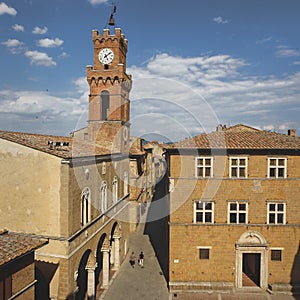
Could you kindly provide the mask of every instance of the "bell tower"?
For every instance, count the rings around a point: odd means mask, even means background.
[[[129,122],[130,118],[130,104],[129,95],[131,88],[131,75],[126,74],[126,57],[128,46],[128,42],[120,28],[115,28],[115,33],[111,34],[109,29],[104,29],[102,35],[96,30],[92,30],[92,38],[94,46],[94,66],[87,66],[87,80],[90,88],[89,101],[89,109],[88,132],[89,140],[99,145],[111,145],[114,152],[121,152],[125,151],[128,145],[129,133],[130,126]]]

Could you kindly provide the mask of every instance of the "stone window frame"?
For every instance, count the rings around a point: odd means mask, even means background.
[[[197,246],[197,248],[199,252],[199,259],[202,260],[210,260],[211,252],[212,247],[210,246]]]
[[[229,159],[229,177],[232,178],[247,178],[248,176],[248,157],[246,156],[230,156]],[[233,168],[236,168],[237,170],[237,176],[233,176],[232,173]],[[245,176],[241,176],[240,173],[241,173],[240,170],[244,168]],[[233,165],[232,162],[233,160],[237,160],[237,165]],[[242,160],[245,160],[245,165],[243,165],[239,162]]]
[[[267,224],[270,225],[285,225],[286,223],[286,201],[274,200],[275,201],[267,201]],[[274,214],[275,216],[275,220],[274,222],[270,222],[270,214]],[[278,222],[278,216],[281,215],[283,216],[282,221],[283,222]],[[270,206],[273,205],[275,205],[275,210],[270,210]],[[278,210],[278,206],[281,205],[283,205],[283,210]]]
[[[271,253],[270,257],[271,261],[276,262],[282,262],[283,252],[284,248],[276,248],[272,247],[271,249],[270,247],[270,253]]]
[[[268,178],[272,179],[273,178],[277,178],[275,179],[281,178],[287,178],[287,158],[285,157],[268,157]],[[271,176],[271,171],[274,170],[274,176]],[[275,160],[275,164],[271,164],[272,160]],[[282,161],[285,163],[282,165],[278,162]],[[283,173],[281,176],[280,173],[283,172]]]
[[[195,158],[195,177],[198,178],[212,178],[213,176],[213,160],[214,160],[213,156],[198,156],[196,157]],[[202,167],[202,175],[199,175],[199,169],[201,169]],[[201,166],[199,163],[200,160],[203,160],[203,164]],[[206,164],[206,160],[210,159],[210,163],[208,164]],[[209,170],[209,176],[206,175],[206,170]]]
[[[214,213],[215,205],[214,201],[208,200],[194,200],[193,203],[194,210],[193,219],[193,223],[199,224],[214,224]],[[206,221],[206,213],[210,213],[211,215],[211,220],[210,222]],[[201,213],[202,215],[202,221],[197,221],[197,213]],[[200,204],[198,203],[203,203],[204,205],[202,209],[201,208],[197,208],[197,204]],[[211,209],[207,208],[206,209],[206,204],[211,204]]]
[[[248,224],[248,215],[249,205],[248,201],[244,200],[229,200],[227,204],[227,223],[230,224]],[[230,219],[231,214],[236,214],[236,222],[231,222],[231,217]],[[240,222],[240,214],[245,214],[245,222]],[[231,208],[231,204],[236,204],[236,208],[238,208],[235,210]],[[245,210],[241,209],[240,206],[241,204],[245,205]]]
[[[80,208],[81,214],[81,225],[84,226],[90,222],[92,217],[91,216],[91,196],[90,189],[87,187],[86,187],[82,190],[81,197],[81,205],[80,203],[81,210]]]
[[[116,204],[118,201],[118,177],[116,176],[114,176],[112,184],[112,198],[113,204]]]
[[[101,211],[103,214],[106,210],[107,212],[108,207],[107,194],[107,183],[106,181],[102,181],[100,189],[100,205]]]
[[[125,197],[128,193],[129,189],[129,179],[128,172],[126,171],[124,171],[123,178],[123,192]]]

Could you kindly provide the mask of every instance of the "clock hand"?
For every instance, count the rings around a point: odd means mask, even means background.
[[[111,52],[106,54],[105,53],[104,58],[108,58],[106,57],[112,54],[112,52]]]

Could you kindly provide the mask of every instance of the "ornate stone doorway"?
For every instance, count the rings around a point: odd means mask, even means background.
[[[248,231],[243,234],[239,239],[236,244],[236,288],[251,287],[259,287],[263,289],[267,289],[268,285],[268,244],[264,237],[259,233],[255,231]]]

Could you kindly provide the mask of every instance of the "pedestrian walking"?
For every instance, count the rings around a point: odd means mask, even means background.
[[[143,268],[144,268],[144,255],[142,251],[141,252],[139,255],[139,263],[138,261],[139,265],[140,266]]]
[[[135,265],[135,260],[136,258],[134,252],[132,252],[132,254],[130,256],[130,261],[129,259],[130,264],[132,267],[133,269]]]

